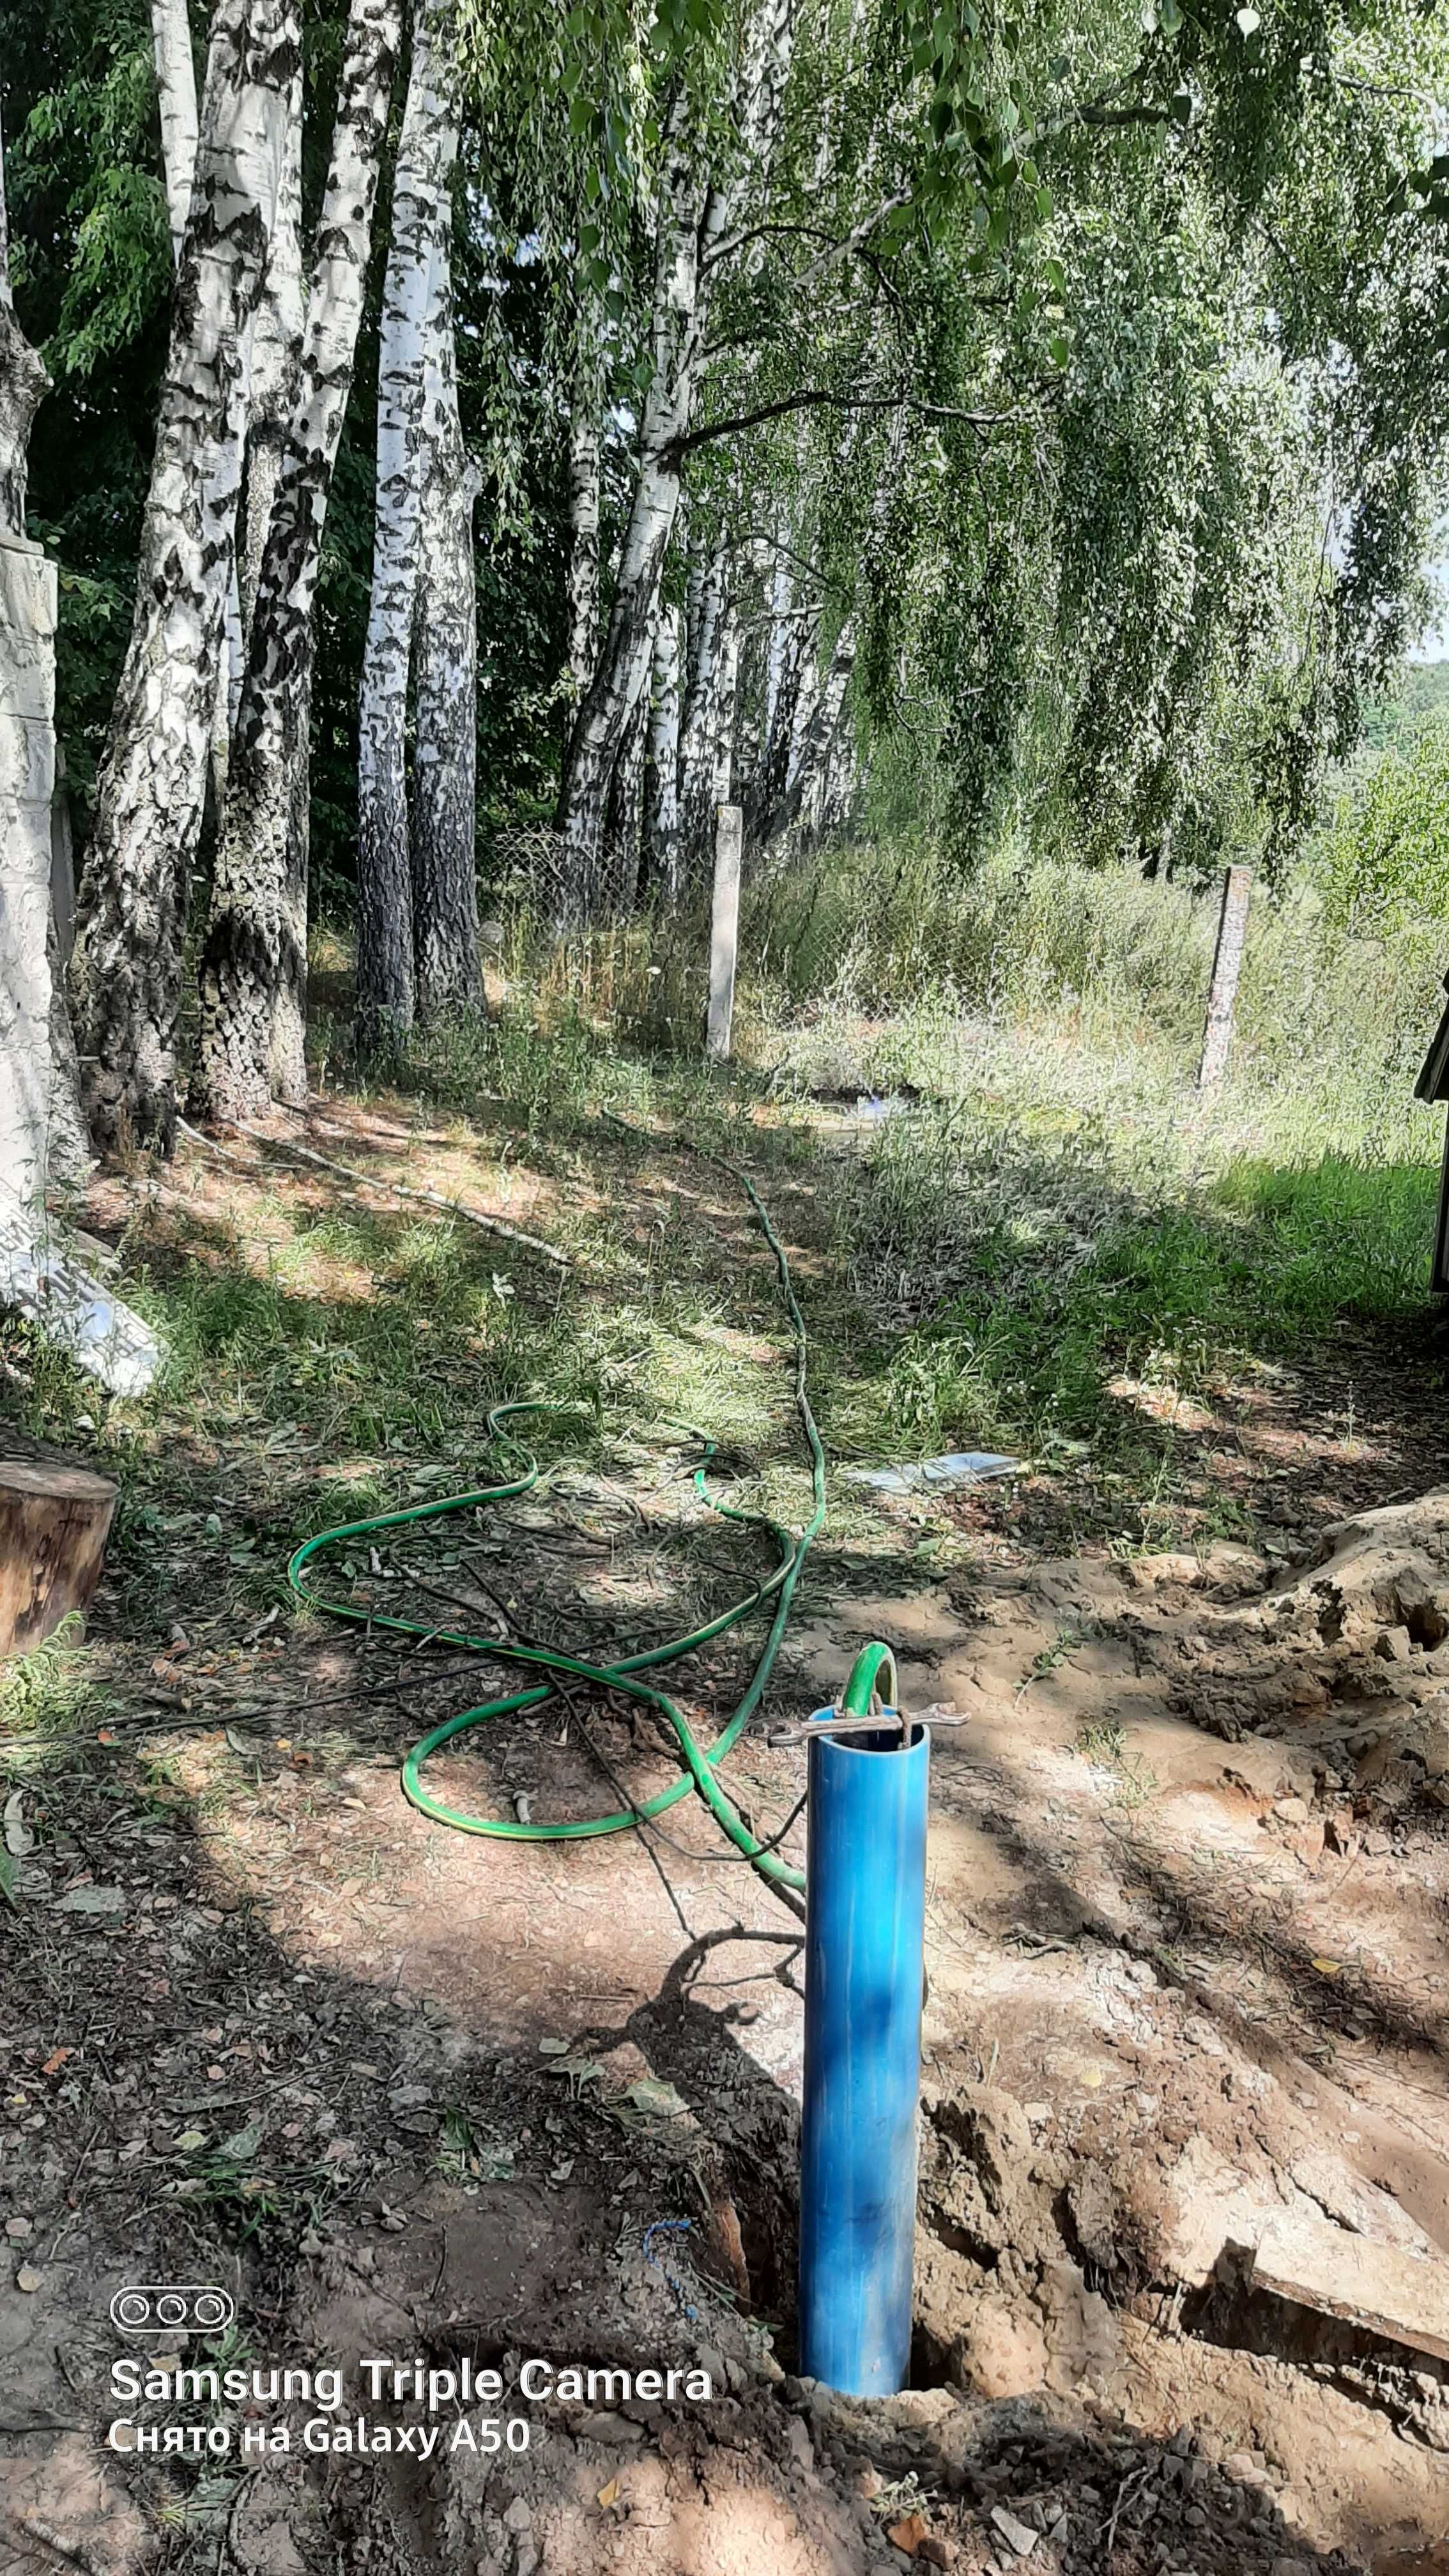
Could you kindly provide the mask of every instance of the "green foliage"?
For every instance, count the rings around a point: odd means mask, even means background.
[[[1358,934],[1379,935],[1424,917],[1449,925],[1449,716],[1441,713],[1420,724],[1408,738],[1385,750],[1337,800],[1331,823],[1320,842],[1319,865],[1332,915]]]

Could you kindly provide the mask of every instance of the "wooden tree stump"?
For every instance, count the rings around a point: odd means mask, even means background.
[[[119,1488],[103,1475],[58,1457],[0,1458],[0,1656],[26,1652],[50,1636],[70,1611],[87,1609],[99,1579]]]

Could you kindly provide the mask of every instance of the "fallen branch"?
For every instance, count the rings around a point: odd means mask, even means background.
[[[299,1144],[270,1138],[243,1124],[239,1131],[265,1146],[351,1180],[364,1188],[379,1189],[395,1196],[424,1202],[510,1241],[565,1269],[570,1266],[569,1257],[547,1242],[434,1190],[407,1184],[362,1171]],[[195,1144],[244,1169],[245,1161],[180,1118],[177,1125]]]

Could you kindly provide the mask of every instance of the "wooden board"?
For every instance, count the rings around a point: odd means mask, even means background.
[[[1270,2219],[1257,2244],[1252,2285],[1435,2357],[1449,2361],[1449,2262],[1433,2255],[1419,2255],[1296,2213]]]
[[[73,1462],[53,1457],[0,1458],[0,1655],[28,1652],[52,1633],[70,1611],[87,1609],[99,1579],[119,1489],[111,1480]]]

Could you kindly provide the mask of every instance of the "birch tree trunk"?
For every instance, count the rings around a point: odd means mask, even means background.
[[[568,676],[571,706],[576,708],[592,679],[597,655],[600,581],[599,540],[600,506],[600,399],[596,317],[590,288],[579,284],[580,309],[568,457],[568,496],[570,539],[568,579]]]
[[[609,780],[627,722],[644,689],[650,662],[650,624],[661,570],[680,500],[681,442],[691,426],[702,370],[714,256],[736,221],[752,183],[767,166],[777,137],[794,38],[794,0],[756,0],[733,103],[736,148],[718,180],[701,167],[701,146],[683,84],[676,92],[666,121],[654,274],[650,385],[643,402],[632,495],[602,655],[575,722],[563,769],[558,816],[573,870],[586,885],[597,865],[605,821]]]
[[[642,694],[624,734],[611,778],[606,833],[609,896],[612,910],[628,910],[636,898],[640,878],[645,767],[649,725],[649,710]]]
[[[136,610],[97,781],[92,839],[81,887],[72,971],[87,1110],[97,1142],[113,1150],[129,1138],[171,1148],[176,1110],[176,1050],[189,871],[202,815],[211,711],[237,495],[226,461],[236,450],[235,419],[245,331],[256,297],[284,159],[286,126],[298,51],[297,0],[219,0],[205,120],[179,277],[141,542]]]
[[[816,819],[816,802],[824,784],[829,758],[842,721],[855,658],[856,642],[854,617],[848,617],[840,629],[829,665],[799,739],[784,797],[771,819],[771,834],[783,832],[803,817],[809,823]]]
[[[242,668],[237,677],[238,699],[243,681],[260,570],[286,448],[298,402],[306,312],[302,270],[302,162],[303,96],[299,61],[288,123],[286,153],[264,274],[250,333],[247,410],[244,527],[238,551],[238,640]]]
[[[818,631],[818,613],[797,609],[772,632],[771,649],[773,666],[778,634],[779,667],[772,670],[773,684],[768,722],[761,756],[752,781],[747,811],[751,839],[762,842],[768,840],[777,828],[775,819],[785,796],[791,771],[811,708],[802,706],[808,669],[812,666]]]
[[[727,606],[721,647],[718,682],[716,686],[711,795],[714,808],[733,802],[734,763],[740,648],[738,625],[733,609]]]
[[[678,786],[682,613],[677,609],[663,608],[656,629],[644,791],[642,878],[645,889],[656,888],[671,898],[678,893]]]
[[[476,600],[472,520],[481,479],[465,449],[459,413],[451,274],[451,199],[445,191],[441,204],[427,330],[420,511],[420,577],[416,605],[414,739],[411,858],[414,951],[418,1016],[425,1024],[477,1005],[481,998],[476,871]]]
[[[179,267],[195,176],[199,123],[187,0],[152,0],[153,49],[174,266]],[[224,797],[231,739],[239,704],[243,661],[243,617],[235,556],[235,512],[230,531],[232,549],[212,715],[211,772],[215,807],[219,816]],[[224,457],[218,471],[222,493],[239,485],[241,442],[244,437],[250,369],[249,339],[237,392],[235,423],[237,458]],[[302,112],[299,56],[295,108],[298,120]],[[209,51],[207,81],[211,82],[218,58]],[[297,130],[298,179],[300,183],[300,123]]]
[[[46,369],[19,326],[11,298],[2,150],[0,143],[0,920],[4,940],[0,991],[0,1201],[43,1204],[52,1104],[50,933],[50,825],[55,763],[54,706],[57,584],[55,570],[25,533],[27,453],[35,413],[50,383]]]
[[[152,0],[151,12],[165,182],[174,266],[179,266],[190,205],[198,145],[198,108],[187,0]]]
[[[711,556],[699,593],[693,658],[680,722],[678,838],[682,873],[690,876],[712,865],[714,839],[715,772],[717,767],[720,684],[728,631],[728,586],[730,563],[728,547],[719,544]]]
[[[276,496],[257,579],[247,671],[229,791],[219,839],[201,977],[201,1035],[193,1102],[199,1114],[220,1121],[251,1117],[276,1095],[297,1105],[306,1098],[305,1038],[308,743],[315,596],[330,490],[348,402],[366,289],[378,179],[401,38],[402,0],[352,0],[326,189],[319,217],[296,402],[282,450]]]
[[[411,75],[395,174],[391,244],[384,285],[379,358],[376,496],[372,591],[359,700],[359,813],[356,1020],[359,1038],[366,1046],[413,1025],[415,994],[406,767],[406,708],[418,583],[421,522],[420,465],[432,256],[457,144],[450,32],[442,0],[416,0]]]

